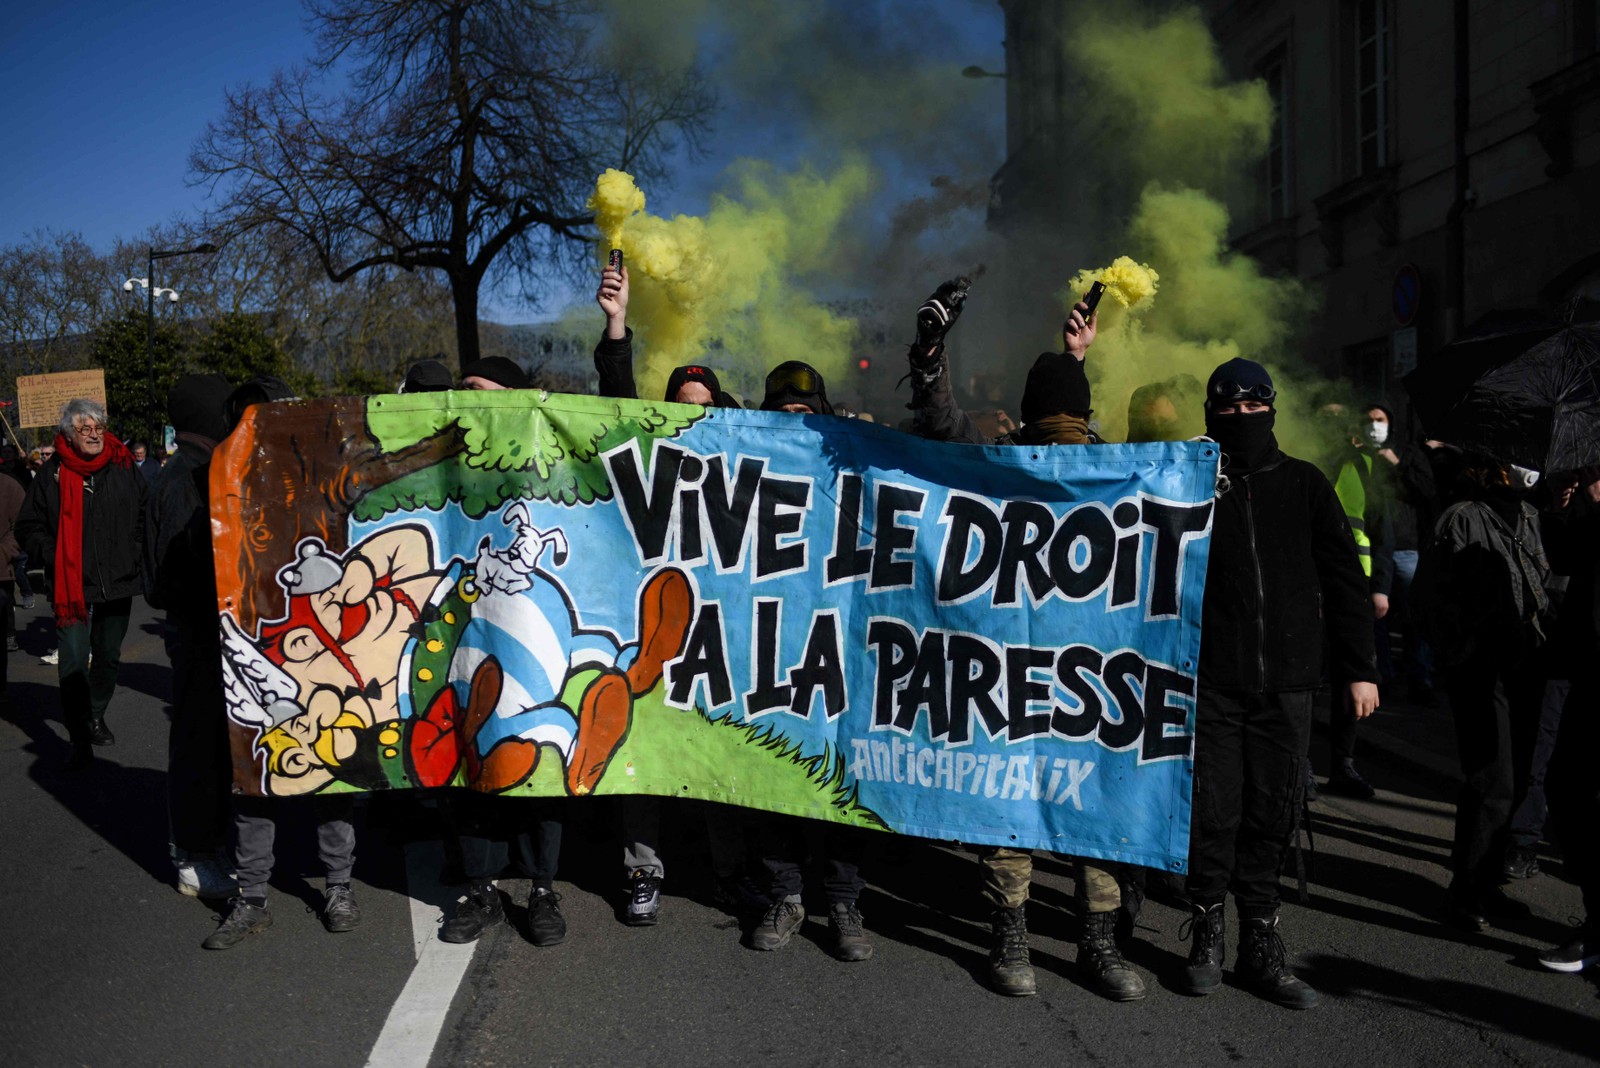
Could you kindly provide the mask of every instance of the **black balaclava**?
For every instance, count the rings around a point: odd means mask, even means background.
[[[1278,447],[1273,430],[1275,423],[1275,391],[1269,374],[1259,363],[1236,357],[1220,365],[1211,375],[1206,388],[1206,433],[1220,445],[1226,461],[1225,466],[1228,471],[1246,472],[1258,469],[1278,455]],[[1216,415],[1214,409],[1244,400],[1256,400],[1269,405],[1267,411]]]
[[[188,374],[179,379],[169,391],[167,402],[168,418],[176,433],[195,437],[215,444],[227,436],[231,429],[227,413],[227,403],[233,388],[225,377],[215,374]]]
[[[801,361],[787,361],[774,368],[768,375],[761,410],[770,411],[782,410],[783,405],[793,403],[807,405],[816,414],[834,414],[826,396],[824,379],[814,367]]]

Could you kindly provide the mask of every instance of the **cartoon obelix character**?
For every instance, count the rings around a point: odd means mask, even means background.
[[[222,617],[225,693],[231,719],[257,730],[256,751],[264,758],[263,789],[277,796],[312,793],[337,780],[365,789],[408,784],[401,744],[404,724],[400,723],[399,663],[422,622],[424,608],[445,575],[435,567],[431,540],[425,527],[407,524],[384,529],[339,556],[328,552],[320,539],[308,538],[297,547],[296,561],[279,572],[278,580],[288,599],[284,618],[261,625],[259,639],[251,640],[229,614]]]
[[[677,568],[664,568],[651,575],[638,595],[638,640],[623,647],[611,631],[583,628],[569,592],[556,576],[539,565],[548,548],[553,566],[565,565],[571,551],[562,530],[537,530],[523,504],[515,503],[501,517],[516,531],[507,547],[496,551],[485,537],[471,571],[440,587],[422,634],[402,668],[411,680],[409,699],[425,711],[411,731],[410,749],[420,780],[448,782],[460,759],[465,765],[467,783],[483,791],[503,791],[524,782],[534,770],[546,745],[562,759],[566,790],[576,796],[591,792],[631,726],[633,701],[658,685],[666,662],[678,655],[688,631],[693,609],[689,579]]]

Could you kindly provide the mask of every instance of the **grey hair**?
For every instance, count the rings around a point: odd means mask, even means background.
[[[76,420],[81,417],[88,417],[103,426],[107,421],[107,414],[104,405],[92,399],[78,398],[69,401],[63,406],[59,422],[59,430],[64,435],[70,435],[75,428]]]

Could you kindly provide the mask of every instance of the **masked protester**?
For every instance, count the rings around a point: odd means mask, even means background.
[[[157,546],[155,585],[170,611],[179,615],[180,636],[189,627],[180,619],[201,606],[171,587],[171,569],[181,567],[185,550],[201,555],[208,573],[214,571],[209,544],[189,526],[199,518],[192,508],[206,505],[189,496],[191,485],[198,494],[209,486],[209,431],[230,433],[252,405],[292,399],[292,389],[274,376],[256,376],[228,394],[222,402],[222,425],[215,423],[214,388],[181,381],[169,400],[176,429],[187,423],[194,429],[179,435],[180,449],[187,443],[188,476],[180,469],[171,479],[163,475],[163,513],[158,518],[161,541]],[[275,861],[274,854],[278,817],[297,808],[298,802],[283,798],[235,797],[232,816],[233,860],[237,875],[237,892],[215,930],[201,944],[207,950],[227,950],[269,927],[274,921],[268,906],[268,884]],[[352,794],[314,796],[306,802],[314,814],[319,858],[326,873],[321,919],[328,933],[346,933],[359,927],[362,917],[351,888],[355,843]],[[188,702],[218,701],[217,714],[221,718],[220,652],[206,652],[208,663],[194,667],[195,692],[183,698]],[[204,644],[217,642],[213,591],[210,634],[189,633],[191,648],[198,659]],[[225,769],[231,777],[231,759]]]
[[[658,923],[665,866],[660,851],[661,798],[644,795],[620,796],[617,806],[623,841],[623,859],[628,901],[622,917],[629,926],[650,926]],[[593,352],[601,396],[620,399],[638,399],[633,363],[633,332],[625,323],[630,290],[627,267],[620,263],[604,267],[595,299],[607,319],[604,331]],[[713,872],[721,892],[732,899],[736,887],[747,881],[744,839],[749,827],[743,810],[733,806],[713,806],[708,813],[708,840],[711,847]],[[722,390],[717,374],[704,364],[679,366],[670,373],[662,400],[720,407],[741,407],[736,400]]]
[[[603,270],[596,301],[606,316],[606,327],[594,351],[594,362],[599,378],[600,396],[624,399],[637,399],[638,395],[633,366],[633,331],[626,326],[626,311],[629,299],[629,278],[626,266],[620,264]],[[737,400],[723,391],[717,376],[711,368],[698,364],[677,367],[671,372],[662,400],[720,407],[741,407]]]
[[[1085,369],[1086,354],[1096,335],[1097,319],[1079,302],[1063,324],[1063,352],[1040,354],[1028,374],[1021,402],[1022,428],[1002,441],[1033,445],[1082,445],[1100,442],[1087,423],[1092,413],[1091,392]],[[1131,936],[1140,898],[1136,876],[1123,864],[1071,857],[1084,924],[1077,957],[1077,969],[1094,991],[1114,1001],[1141,1000],[1147,993],[1142,977],[1124,961],[1118,942]],[[984,898],[993,909],[989,980],[995,991],[1011,996],[1028,996],[1037,992],[1037,979],[1032,965],[1025,917],[1033,870],[1032,852],[987,845],[977,850]],[[965,302],[962,279],[943,284],[918,311],[918,336],[908,352],[913,386],[913,430],[928,438],[979,443],[984,440],[970,419],[952,400],[944,340]]]
[[[1553,635],[1553,659],[1564,667],[1571,684],[1550,763],[1547,788],[1551,816],[1561,845],[1564,869],[1581,890],[1586,917],[1566,941],[1539,954],[1540,964],[1550,970],[1573,973],[1600,962],[1600,839],[1594,831],[1600,824],[1600,779],[1593,774],[1593,755],[1600,746],[1600,682],[1590,668],[1600,657],[1600,466],[1580,471],[1574,493],[1556,499],[1558,515],[1545,517],[1546,538],[1555,570],[1571,576]]]
[[[225,406],[233,387],[221,375],[188,375],[176,382],[168,397],[168,418],[176,433],[177,450],[153,483],[145,518],[145,595],[151,606],[166,610],[173,673],[172,718],[169,732],[167,794],[171,849],[180,892],[204,898],[227,898],[235,891],[231,864],[225,860],[231,823],[231,764],[225,715],[209,505],[209,466],[212,452],[229,431]]]
[[[766,952],[783,948],[805,921],[802,897],[807,821],[795,817],[765,814],[756,819],[761,862],[769,878],[765,890],[768,907],[749,937],[749,947]],[[870,959],[874,949],[866,936],[858,902],[865,883],[859,873],[865,849],[864,831],[828,822],[821,827],[824,868],[823,889],[829,901],[833,956],[846,963]],[[835,409],[828,399],[823,375],[806,362],[791,359],[772,368],[765,381],[761,410],[835,416]]]
[[[1378,460],[1375,452],[1387,442],[1392,416],[1385,406],[1372,405],[1363,410],[1362,421],[1347,437],[1330,476],[1353,535],[1363,571],[1367,577],[1374,624],[1376,657],[1381,678],[1391,675],[1387,645],[1387,622],[1393,578],[1393,507],[1395,494],[1389,465]],[[1324,789],[1333,794],[1367,800],[1376,792],[1354,765],[1357,725],[1347,706],[1331,709],[1329,738],[1330,770]]]
[[[1195,778],[1187,890],[1192,904],[1191,945],[1180,989],[1197,996],[1219,991],[1225,957],[1225,897],[1234,894],[1240,926],[1235,976],[1245,987],[1283,1006],[1300,1009],[1315,1006],[1318,994],[1290,971],[1278,927],[1280,869],[1301,806],[1314,693],[1321,679],[1324,638],[1331,653],[1330,675],[1346,681],[1334,697],[1347,703],[1356,719],[1369,716],[1378,703],[1367,584],[1343,510],[1328,481],[1313,464],[1283,454],[1274,435],[1276,391],[1266,369],[1249,360],[1233,359],[1216,368],[1206,385],[1206,430],[1224,454],[1205,587],[1196,720]]]
[[[31,558],[41,561],[52,582],[52,602],[59,638],[58,673],[63,714],[73,749],[65,769],[78,771],[92,763],[92,746],[110,746],[115,739],[104,719],[116,685],[122,645],[130,621],[132,597],[141,591],[143,515],[147,488],[127,447],[107,430],[105,408],[94,400],[74,399],[63,406],[53,455],[32,484],[17,523],[17,536]]]
[[[1551,570],[1542,545],[1538,513],[1527,499],[1538,474],[1484,458],[1468,458],[1458,469],[1448,495],[1453,500],[1439,516],[1418,572],[1418,594],[1455,725],[1464,782],[1458,795],[1450,890],[1444,918],[1454,926],[1471,931],[1483,930],[1494,918],[1527,916],[1527,907],[1506,896],[1501,888],[1514,801],[1526,791],[1545,680],[1537,658],[1550,632],[1552,612],[1546,588]]]

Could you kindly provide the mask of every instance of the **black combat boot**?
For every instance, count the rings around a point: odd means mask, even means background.
[[[996,909],[992,921],[993,943],[990,958],[990,978],[992,986],[997,992],[1010,996],[1028,996],[1036,994],[1037,988],[1035,973],[1030,960],[1025,911],[1025,906],[1012,909]]]
[[[1235,976],[1252,991],[1278,1004],[1295,1009],[1308,1009],[1317,1005],[1319,997],[1315,990],[1295,976],[1288,968],[1285,948],[1277,930],[1277,914],[1242,919]]]
[[[1184,992],[1195,995],[1205,995],[1216,991],[1221,986],[1225,931],[1224,904],[1220,902],[1210,906],[1192,905],[1193,913],[1184,926],[1190,930],[1188,936],[1180,927],[1180,938],[1191,936],[1192,940],[1183,982]]]
[[[1114,935],[1118,911],[1086,914],[1084,921],[1084,932],[1078,947],[1077,966],[1085,981],[1099,994],[1113,1001],[1131,1001],[1146,997],[1145,984],[1136,972],[1123,960]]]

